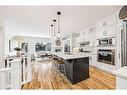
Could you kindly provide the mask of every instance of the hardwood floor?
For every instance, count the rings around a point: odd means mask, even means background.
[[[90,67],[90,78],[86,80],[80,82],[74,85],[71,84],[64,76],[60,76],[58,73],[53,70],[52,69],[52,61],[48,61],[44,62],[36,62],[33,64],[32,75],[32,82],[26,84],[22,86],[22,89],[103,89],[101,90],[106,89],[115,89],[116,85],[115,86],[116,82],[116,77],[113,75],[103,71],[97,69],[93,67]]]

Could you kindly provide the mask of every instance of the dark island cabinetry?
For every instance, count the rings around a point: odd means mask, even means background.
[[[89,78],[89,57],[84,57],[84,58],[70,59],[66,60],[65,65],[66,73],[67,77],[70,81],[73,85],[74,84],[81,81]]]

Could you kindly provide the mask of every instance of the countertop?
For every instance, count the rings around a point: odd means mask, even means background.
[[[23,58],[27,58],[27,56],[22,56],[18,57],[14,56],[10,56],[3,58],[6,59],[18,59]]]
[[[114,74],[118,77],[122,78],[127,79],[127,66],[125,66],[117,70],[113,71],[113,75]]]
[[[90,57],[90,53],[79,53],[81,52],[67,54],[63,53],[59,53],[53,52],[55,53],[51,53],[62,58],[66,60],[69,59],[73,59],[86,57]]]

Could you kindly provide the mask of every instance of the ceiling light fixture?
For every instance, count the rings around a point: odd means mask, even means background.
[[[55,19],[53,20],[54,24],[54,33],[53,31],[54,35],[54,37],[55,39],[57,35],[56,34],[56,29],[55,31],[56,27],[56,20]]]
[[[60,39],[60,18],[61,12],[59,11],[57,12],[58,18],[58,36]]]
[[[53,25],[53,23],[51,26],[51,36],[52,34],[51,39],[53,39],[54,35]]]

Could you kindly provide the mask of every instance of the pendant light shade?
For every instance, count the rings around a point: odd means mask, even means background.
[[[54,33],[53,28],[53,24],[51,24],[51,37],[53,40],[54,34],[53,31]]]
[[[54,29],[52,29],[53,31],[53,35],[52,33],[53,37],[52,35],[55,46],[62,46],[62,38],[60,36],[60,18],[61,12],[59,10],[57,13],[57,22],[58,20],[57,25],[56,27],[56,20],[54,18],[53,23],[54,24],[50,26]]]
[[[54,35],[54,38],[56,38],[56,20],[55,19],[53,20],[54,24],[54,33],[53,31]]]
[[[58,18],[58,36],[60,39],[60,18],[61,12],[59,11],[57,12]]]

